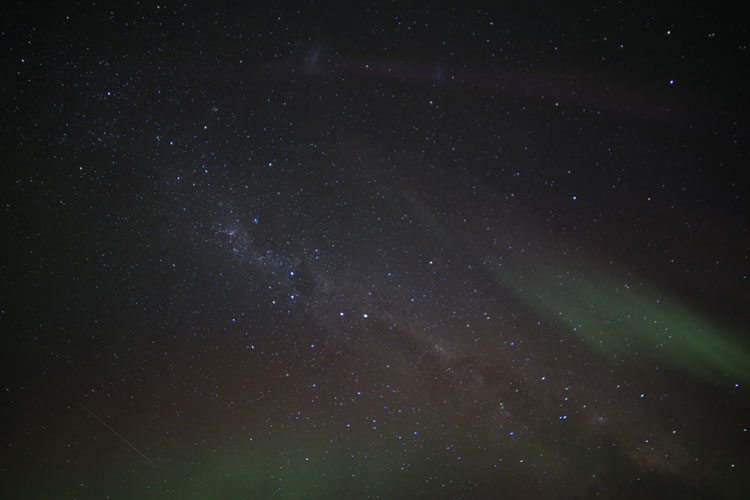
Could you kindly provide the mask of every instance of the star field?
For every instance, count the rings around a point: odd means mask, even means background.
[[[199,3],[117,6],[91,2],[48,5],[23,2],[7,8],[1,18],[3,174],[1,331],[2,337],[0,495],[4,498],[246,498],[744,498],[749,460],[748,238],[746,197],[748,32],[738,13],[713,7],[587,6],[410,7],[392,3],[267,5]]]

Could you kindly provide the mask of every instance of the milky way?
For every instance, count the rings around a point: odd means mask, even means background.
[[[748,242],[744,174],[748,160],[742,68],[747,66],[747,31],[736,14],[601,7],[557,12],[544,6],[494,11],[387,6],[258,8],[183,4],[113,8],[96,4],[42,7],[25,3],[8,10],[2,19],[4,174],[1,317],[4,346],[1,410],[3,426],[0,490],[5,498],[742,498],[748,486]]]

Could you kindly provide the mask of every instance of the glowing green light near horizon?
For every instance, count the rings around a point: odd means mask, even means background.
[[[728,375],[734,381],[750,382],[750,357],[739,335],[725,326],[675,299],[644,285],[632,286],[594,269],[566,273],[564,279],[554,279],[561,274],[552,270],[553,265],[522,265],[508,272],[492,271],[498,281],[534,311],[550,320],[563,324],[590,346],[604,354],[630,356],[635,354],[666,363],[672,367],[704,376]],[[598,278],[590,277],[595,272]]]

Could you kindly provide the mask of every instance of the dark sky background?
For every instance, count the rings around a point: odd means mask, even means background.
[[[745,174],[748,167],[747,18],[720,3],[665,6],[609,2],[572,7],[565,2],[451,7],[360,2],[236,5],[216,1],[118,6],[97,2],[5,5],[0,16],[2,175],[0,455],[0,497],[9,499],[582,498],[744,498],[750,464],[749,246]]]

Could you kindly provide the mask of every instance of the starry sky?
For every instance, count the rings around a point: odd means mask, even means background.
[[[0,496],[10,499],[595,498],[740,498],[750,485],[750,384],[747,186],[742,176],[748,162],[748,29],[740,13],[720,4],[661,6],[596,2],[574,8],[559,2],[506,2],[487,10],[466,4],[320,3],[129,2],[128,6],[100,2],[18,3],[4,7],[0,17],[2,170],[0,457]]]

